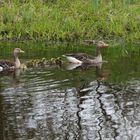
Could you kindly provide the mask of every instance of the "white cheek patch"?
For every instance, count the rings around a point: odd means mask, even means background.
[[[66,56],[66,58],[67,58],[69,62],[74,63],[81,64],[83,62],[75,58],[70,56]]]

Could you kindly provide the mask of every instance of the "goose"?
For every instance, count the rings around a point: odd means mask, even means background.
[[[1,72],[3,70],[12,70],[21,68],[21,64],[19,59],[18,56],[20,53],[24,53],[24,51],[19,48],[15,48],[13,53],[14,57],[14,61],[4,60],[0,60],[0,68]]]
[[[81,53],[71,54],[66,54],[61,56],[65,57],[70,63],[82,64],[83,63],[90,64],[99,63],[103,62],[101,53],[100,49],[103,48],[108,47],[108,44],[107,44],[102,41],[98,41],[100,42],[96,43],[96,57],[94,57],[85,53]]]

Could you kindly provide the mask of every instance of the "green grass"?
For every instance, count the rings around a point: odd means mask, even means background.
[[[110,40],[121,40],[129,42],[134,42],[140,39],[140,1],[138,0],[106,0],[108,1],[102,0],[86,0],[88,1],[82,0],[12,0],[14,1],[6,0],[1,0],[0,5],[0,39],[3,40],[47,40],[74,41],[81,40],[89,38],[97,39],[97,40],[101,39]]]

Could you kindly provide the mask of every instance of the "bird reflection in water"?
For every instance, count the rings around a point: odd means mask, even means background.
[[[70,63],[66,66],[66,70],[78,70],[85,71],[91,69],[95,69],[95,72],[97,80],[103,81],[106,80],[109,74],[108,72],[102,70],[102,65],[103,63],[89,64],[78,64]]]
[[[102,80],[102,82],[106,80],[107,80],[107,79],[109,75],[109,74],[108,70],[103,70],[102,67],[103,63],[89,64],[76,64],[70,63],[66,66],[66,70],[73,71],[79,71],[81,72],[81,76],[80,78],[81,80],[79,81],[79,78],[78,81],[80,82],[78,82],[76,83],[80,83],[80,87],[78,84],[78,87],[76,87],[78,94],[79,92],[81,97],[81,94],[86,95],[84,94],[93,90],[93,88],[89,86],[90,82],[95,81],[93,80],[97,80],[101,82]],[[93,70],[94,73],[95,71],[95,79],[88,78],[88,77],[87,73],[88,75],[88,70]],[[82,76],[83,73],[85,75],[86,73],[87,76]],[[85,73],[82,72],[87,72]]]
[[[97,96],[92,94],[95,92],[98,94],[99,94],[98,88],[100,87],[101,83],[107,79],[108,75],[108,73],[102,69],[102,67],[103,63],[91,64],[77,64],[69,63],[71,64],[67,65],[66,69],[70,71],[79,71],[81,72],[81,76],[77,79],[77,83],[80,83],[80,85],[75,85],[75,86],[77,93],[78,102],[77,106],[78,110],[76,114],[78,119],[77,124],[79,128],[78,131],[78,135],[80,138],[82,130],[84,129],[83,126],[86,127],[88,127],[88,121],[92,121],[93,120],[89,120],[82,115],[83,112],[86,112],[90,114],[87,114],[92,116],[92,112],[91,115],[89,110],[92,109],[92,105],[94,111],[94,103],[96,99],[94,98]],[[88,77],[88,71],[93,69],[93,71],[91,72],[95,73],[95,79],[94,79]],[[102,138],[101,133],[102,129],[101,125],[103,124],[99,124],[98,127],[99,129],[97,130],[98,134],[99,137]],[[88,102],[88,105],[91,105],[91,108],[89,109],[85,106],[85,102],[86,103]],[[87,125],[83,124],[83,120],[86,121],[87,121]],[[102,102],[98,102],[101,103],[101,111],[102,109]],[[100,101],[100,96],[99,99],[97,98],[98,101]],[[87,76],[82,76],[83,73],[83,75],[85,74]],[[91,99],[92,97],[93,101],[92,103]],[[97,80],[97,84],[96,86],[96,82]],[[103,113],[105,112],[103,109]],[[92,77],[94,78],[94,76]],[[89,100],[89,102],[87,101]],[[100,123],[100,120],[99,121]]]
[[[86,101],[89,100],[91,101],[91,97],[93,100],[93,105],[92,102],[88,102],[92,107],[92,104],[94,109],[94,104],[95,100],[98,100],[99,106],[100,111],[101,109],[101,113],[98,118],[97,118],[99,122],[98,125],[97,129],[98,137],[101,139],[105,138],[104,137],[103,130],[104,132],[104,127],[108,126],[110,131],[111,128],[112,134],[112,138],[113,136],[115,140],[118,134],[117,131],[117,129],[112,125],[116,123],[112,120],[112,116],[109,114],[108,113],[105,107],[104,99],[103,101],[102,99],[102,95],[107,93],[105,93],[105,91],[100,92],[100,87],[101,89],[103,85],[104,87],[104,81],[107,80],[108,76],[109,76],[109,72],[106,71],[102,69],[102,63],[97,63],[99,64],[89,65],[81,65],[71,64],[66,68],[69,70],[76,70],[85,71],[90,69],[94,69],[95,71],[96,78],[94,84],[94,79],[93,81],[85,80],[81,82],[81,86],[78,88],[77,89],[77,93],[79,101],[77,105],[78,109],[77,114],[78,121],[77,121],[79,128],[79,137],[81,133],[80,129],[81,130],[83,129],[83,125],[82,123],[85,118],[81,115],[83,113],[81,112],[87,111],[88,113],[88,109],[85,105],[84,107]],[[91,83],[93,82],[93,84],[91,87]],[[95,95],[92,93],[96,93]],[[89,121],[87,118],[87,122]],[[105,126],[104,123],[106,123],[106,124]],[[88,125],[84,125],[87,126],[88,128]],[[90,99],[88,97],[89,95]],[[97,85],[96,83],[97,80]],[[92,114],[91,115],[92,117]]]
[[[0,77],[3,78],[8,77],[9,80],[10,78],[13,82],[12,83],[17,85],[18,83],[19,85],[20,79],[21,74],[25,72],[27,70],[23,69],[14,69],[16,70],[8,71],[4,71],[0,73]]]

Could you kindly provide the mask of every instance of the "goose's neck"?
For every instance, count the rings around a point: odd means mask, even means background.
[[[101,54],[100,47],[96,46],[96,56],[100,56]]]
[[[102,62],[102,57],[100,49],[101,48],[97,46],[96,49],[96,59],[94,60],[97,64],[98,63]]]
[[[21,64],[19,59],[17,55],[14,54],[14,65],[16,69],[20,68],[20,66]]]

